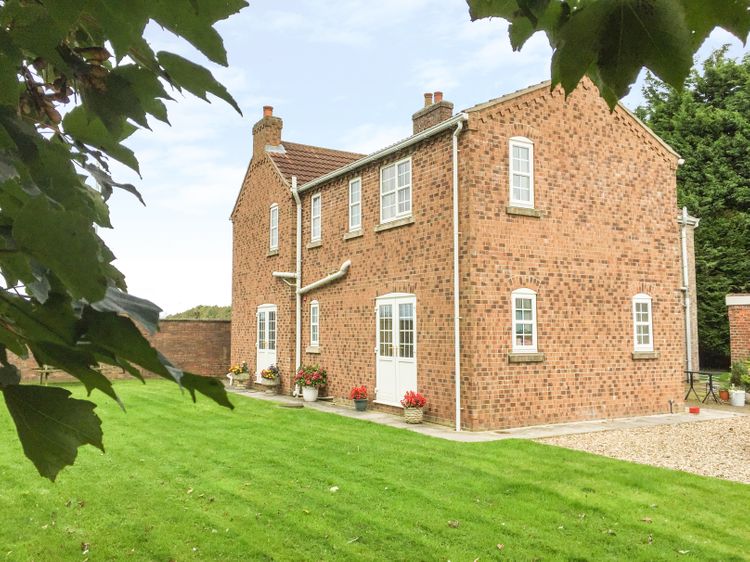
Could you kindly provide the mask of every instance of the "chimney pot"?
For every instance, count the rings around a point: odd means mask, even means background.
[[[433,94],[431,93],[424,93],[424,107],[429,107],[433,102]]]
[[[442,101],[443,99],[443,92],[441,91],[438,91],[434,92],[434,103],[438,103]]]
[[[263,106],[263,117],[269,117],[273,116],[273,107],[269,105],[265,105],[267,106]]]

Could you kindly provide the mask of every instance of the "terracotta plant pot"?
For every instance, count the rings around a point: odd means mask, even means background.
[[[724,401],[728,401],[730,397],[729,396],[729,391],[725,389],[721,389],[719,392],[719,398]]]
[[[423,419],[423,408],[404,407],[404,419],[406,423],[413,424],[418,424],[422,423]]]

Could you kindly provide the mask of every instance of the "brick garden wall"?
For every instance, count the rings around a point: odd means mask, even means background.
[[[230,361],[230,341],[231,325],[230,321],[200,320],[160,320],[160,331],[152,336],[146,335],[149,341],[178,367],[196,374],[208,376],[222,376],[226,374]],[[20,369],[23,380],[38,380],[38,373],[33,370],[39,366],[31,356],[25,360],[11,355],[10,360]],[[124,373],[121,369],[105,365],[102,372],[111,379],[132,378],[129,374]],[[50,375],[50,380],[61,381],[71,381],[75,378],[62,374]]]
[[[730,333],[731,362],[750,360],[750,294],[745,295],[729,295],[727,299]]]

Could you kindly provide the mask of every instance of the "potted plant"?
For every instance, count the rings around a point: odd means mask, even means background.
[[[730,397],[729,392],[729,388],[728,386],[723,384],[720,388],[719,392],[719,396],[720,400],[725,401],[729,401]]]
[[[742,361],[737,361],[732,364],[730,380],[730,402],[732,406],[743,406],[745,402],[745,382],[748,381],[748,368]]]
[[[268,387],[277,387],[280,383],[279,369],[276,365],[272,365],[267,368],[261,371],[261,378],[259,382],[262,385]],[[269,393],[274,391],[269,388]]]
[[[368,402],[368,394],[366,386],[362,385],[364,386],[353,387],[350,393],[350,399],[354,401],[356,411],[366,411]]]
[[[427,401],[424,396],[417,392],[411,391],[407,391],[400,402],[404,409],[404,419],[406,423],[413,424],[417,424],[422,423],[423,417],[423,409]]]
[[[236,364],[231,366],[227,375],[229,379],[230,386],[234,386],[236,382],[245,382],[249,380],[249,370],[246,362],[243,361],[242,363],[238,365]]]
[[[316,401],[318,397],[319,387],[325,386],[327,382],[327,372],[317,365],[301,366],[294,378],[294,383],[302,387],[303,400],[306,402],[312,402]]]

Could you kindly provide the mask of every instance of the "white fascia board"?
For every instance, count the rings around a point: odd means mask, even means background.
[[[351,163],[310,181],[302,185],[298,190],[300,193],[318,186],[347,173],[418,143],[437,134],[453,127],[460,121],[468,121],[468,115],[462,112],[456,115],[451,118],[399,142],[362,158]]]
[[[726,306],[750,306],[750,294],[730,294],[726,296]]]

